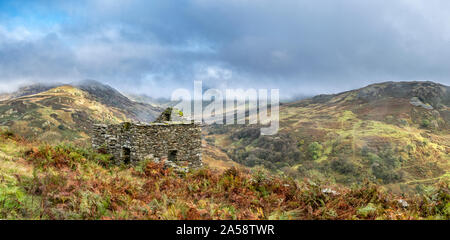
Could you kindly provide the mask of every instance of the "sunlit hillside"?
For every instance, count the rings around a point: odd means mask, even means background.
[[[333,95],[322,95],[309,99],[283,105],[280,110],[280,132],[273,136],[260,136],[260,128],[249,126],[210,126],[205,135],[208,142],[224,150],[234,161],[250,167],[260,165],[275,171],[280,170],[298,178],[307,177],[351,185],[367,179],[373,182],[382,184],[398,192],[406,192],[420,190],[424,184],[433,183],[443,179],[449,180],[450,160],[450,92],[449,87],[429,82],[406,82],[402,83],[385,83],[372,85],[365,88]]]
[[[94,99],[86,92],[71,86],[67,85],[54,88],[41,93],[24,96],[1,102],[0,103],[0,119],[1,125],[9,127],[10,130],[24,137],[48,141],[53,141],[68,140],[73,141],[78,139],[85,140],[89,137],[87,133],[92,124],[102,122],[117,123],[128,119],[125,114],[118,109],[105,106]]]
[[[446,219],[450,218],[449,192],[448,183],[442,182],[434,186],[427,187],[423,195],[407,197],[389,194],[376,185],[368,182],[350,188],[307,180],[298,181],[283,175],[272,174],[261,168],[251,170],[232,168],[222,172],[206,167],[181,174],[151,161],[143,161],[135,166],[114,166],[109,163],[110,156],[87,149],[65,144],[53,146],[28,141],[7,131],[1,131],[0,139],[0,219],[7,219]]]

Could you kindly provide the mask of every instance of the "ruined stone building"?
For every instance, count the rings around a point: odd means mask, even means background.
[[[164,160],[168,165],[173,164],[178,166],[197,167],[202,166],[201,151],[201,129],[199,125],[192,123],[178,123],[168,122],[144,124],[131,123],[127,122],[122,124],[112,125],[108,125],[100,124],[94,125],[92,139],[93,148],[98,150],[102,149],[113,156],[113,162],[116,164],[134,164],[145,159],[152,159],[156,161]]]

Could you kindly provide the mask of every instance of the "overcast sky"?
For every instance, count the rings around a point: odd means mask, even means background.
[[[10,1],[0,0],[0,87],[2,91],[12,90],[19,85],[35,82],[69,82],[86,79],[94,79],[111,85],[125,92],[142,93],[156,97],[170,96],[171,91],[178,87],[193,88],[193,80],[203,80],[206,87],[231,88],[279,88],[282,96],[307,95],[338,92],[361,87],[373,82],[428,80],[450,85],[450,0],[271,0],[193,0],[189,1],[171,0],[133,0],[115,1],[111,0],[67,1]]]

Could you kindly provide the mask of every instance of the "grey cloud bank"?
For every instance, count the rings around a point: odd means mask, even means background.
[[[193,80],[201,80],[210,87],[223,88],[279,88],[282,96],[337,92],[359,87],[375,82],[386,81],[430,80],[450,85],[450,2],[434,0],[362,1],[353,0],[293,1],[198,0],[186,1],[134,1],[37,1],[32,4],[27,1],[13,1],[9,4],[1,4],[0,25],[0,89],[11,90],[17,85],[32,82],[68,82],[89,78],[104,82],[125,91],[147,94],[156,97],[167,97],[176,87],[193,88]],[[31,20],[28,11],[36,13]]]

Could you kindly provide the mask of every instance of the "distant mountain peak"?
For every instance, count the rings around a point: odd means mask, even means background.
[[[96,80],[88,79],[86,79],[81,81],[70,84],[81,88],[89,88],[103,90],[112,90],[118,92],[117,90],[112,87],[108,85],[103,83]]]
[[[98,81],[90,79],[80,81],[68,84],[56,83],[47,84],[43,83],[37,83],[21,87],[18,91],[10,94],[4,95],[0,98],[3,101],[15,99],[21,97],[28,96],[45,92],[52,92],[52,89],[56,91],[66,91],[74,88],[87,93],[89,97],[109,107],[112,107],[123,111],[129,118],[137,121],[150,122],[154,121],[163,109],[153,105],[132,101],[114,88],[108,85]]]
[[[346,98],[354,101],[358,100],[368,102],[388,98],[400,98],[405,99],[418,98],[419,100],[436,108],[442,107],[442,105],[449,107],[450,105],[450,87],[442,84],[429,81],[410,81],[394,82],[390,81],[390,82],[375,83],[361,88],[335,94],[321,94],[308,99],[298,101],[289,104],[299,105],[298,104],[302,105],[310,103],[325,103],[337,98],[343,99],[342,96],[351,95],[354,97],[350,98]]]

